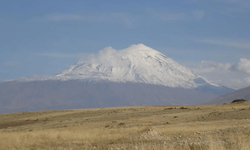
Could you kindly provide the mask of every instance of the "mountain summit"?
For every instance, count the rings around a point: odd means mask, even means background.
[[[142,44],[136,44],[122,50],[116,50],[110,47],[108,47],[100,51],[98,54],[90,56],[88,61],[84,62],[79,62],[71,66],[65,70],[61,73],[55,76],[56,79],[64,80],[77,79],[81,79],[93,81],[100,81],[100,80],[116,82],[127,82],[142,83],[160,85],[171,87],[195,88],[206,85],[218,86],[177,63],[163,54],[149,47]]]

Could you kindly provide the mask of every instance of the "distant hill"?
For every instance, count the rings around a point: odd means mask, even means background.
[[[67,109],[90,108],[125,106],[134,106],[157,105],[174,105],[195,104],[218,96],[218,94],[209,91],[203,92],[193,89],[177,88],[173,88],[160,85],[155,85],[140,83],[127,83],[105,82],[100,83],[88,82],[73,80],[67,81],[52,80],[48,81],[16,82],[18,81],[10,82],[0,83],[0,113],[24,111],[52,110],[57,109]]]
[[[236,99],[244,99],[249,101],[250,99],[250,87],[246,87],[248,88],[244,88],[230,93],[223,95],[211,100],[207,101],[201,104],[219,104],[231,102]]]

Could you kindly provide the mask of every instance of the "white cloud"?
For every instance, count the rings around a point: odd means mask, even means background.
[[[181,12],[176,13],[169,12],[165,13],[159,14],[158,15],[160,18],[161,19],[165,21],[171,21],[186,20],[187,18],[187,17],[185,13],[179,13]]]
[[[126,69],[130,63],[129,61],[126,61],[126,59],[122,59],[122,56],[124,56],[124,51],[120,50],[116,50],[111,47],[107,47],[102,50],[99,51],[98,54],[93,54],[89,56],[89,62],[94,63],[99,63],[103,64],[107,66],[113,66],[122,68]]]
[[[83,16],[75,14],[50,14],[52,15],[48,15],[47,18],[47,19],[51,21],[57,21],[55,22],[62,21],[76,21],[83,20]]]
[[[126,13],[119,12],[109,13],[101,13],[97,12],[99,13],[94,13],[78,14],[74,14],[58,13],[50,14],[35,20],[38,21],[52,21],[56,22],[67,21],[82,21],[97,22],[116,23],[120,23],[125,25],[129,27],[132,27],[133,25],[133,18],[130,14]]]
[[[249,60],[245,58],[241,58],[239,62],[231,67],[233,67],[233,68],[246,73],[250,74],[250,60]]]
[[[213,61],[202,61],[200,65],[196,66],[198,67],[193,69],[193,70],[198,73],[207,73],[212,72],[216,70],[229,70],[231,68],[231,64],[229,63],[217,63]]]
[[[233,14],[242,13],[243,13],[249,10],[250,8],[250,1],[248,0],[214,0],[212,1],[224,4],[224,7],[221,7],[221,10],[220,10],[222,14],[224,14],[228,16],[232,16]]]
[[[126,13],[113,13],[111,14],[106,16],[106,20],[110,22],[118,22],[123,23],[127,26],[129,27],[133,27],[134,25],[134,18],[130,15]]]
[[[211,12],[213,13],[214,12],[218,13],[231,17],[235,15],[235,14],[244,13],[250,9],[250,1],[248,0],[189,0],[189,2],[193,3],[197,3],[203,6],[207,6],[205,8]]]
[[[200,20],[203,19],[203,18],[205,14],[205,12],[203,11],[197,10],[192,12],[194,13],[192,14],[193,16],[196,20]]]
[[[77,59],[87,58],[88,54],[82,53],[76,53],[74,54],[70,53],[72,54],[62,53],[38,53],[40,54],[36,54],[40,56],[50,57],[65,58],[79,58]]]
[[[198,65],[192,68],[192,70],[193,70],[199,74],[206,77],[211,80],[222,85],[237,89],[245,87],[250,86],[250,60],[249,60],[245,58],[241,58],[238,62],[234,64],[226,63],[219,63],[212,61],[203,61]]]
[[[235,7],[246,8],[250,8],[250,4],[249,0],[216,0],[216,1],[224,3],[229,4]]]
[[[8,61],[4,63],[4,65],[10,67],[14,67],[18,65],[18,63],[14,61]]]
[[[148,9],[147,11],[149,15],[150,16],[156,19],[166,21],[181,21],[188,20],[186,21],[193,20],[199,20],[203,19],[203,18],[205,14],[205,12],[200,10],[196,10],[189,12],[177,12],[161,11],[152,9]]]
[[[200,39],[195,41],[208,44],[217,45],[229,47],[236,48],[250,49],[250,41],[240,41],[236,40],[222,39],[202,39],[200,40]]]
[[[36,19],[33,20],[38,21],[43,21],[62,22],[69,21],[96,22],[113,23],[117,23],[125,25],[127,27],[134,27],[138,22],[142,22],[146,20],[150,20],[154,19],[160,21],[198,21],[203,19],[205,14],[203,10],[183,11],[174,12],[162,10],[146,9],[147,10],[141,12],[141,14],[133,14],[129,12],[109,12],[111,13],[103,12],[96,12],[74,13],[52,13]]]

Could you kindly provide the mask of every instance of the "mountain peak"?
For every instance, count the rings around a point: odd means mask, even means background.
[[[158,53],[159,53],[159,52],[152,48],[145,45],[141,43],[139,44],[134,44],[124,49],[123,51],[126,51],[128,53],[135,53],[142,52],[140,53],[145,52],[143,53],[147,52],[151,54],[152,55]]]
[[[139,44],[134,44],[130,46],[127,48],[126,49],[140,50],[155,50],[141,43]]]
[[[167,57],[163,54],[143,44],[134,44],[122,50],[116,50],[110,47],[106,48],[102,50],[97,54],[91,56],[87,62],[79,62],[71,66],[65,70],[61,73],[55,76],[56,79],[66,80],[73,79],[80,79],[94,81],[102,81],[100,80],[115,82],[136,82],[150,84],[162,85],[170,87],[174,87],[195,88],[199,86],[208,84],[211,85],[215,85],[202,77],[194,73],[190,70],[178,64],[178,63]]]

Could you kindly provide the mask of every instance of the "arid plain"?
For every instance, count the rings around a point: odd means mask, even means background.
[[[0,150],[52,150],[56,149],[61,150],[80,150],[84,149],[89,150],[131,150],[135,149],[150,150],[154,149],[158,150],[162,149],[175,150],[250,150],[250,102],[240,102],[217,105],[212,105],[172,106],[152,106],[130,107],[103,108],[93,109],[59,110],[50,111],[28,112],[23,112],[8,114],[0,114]]]

